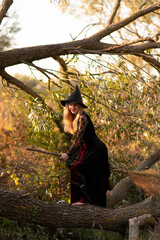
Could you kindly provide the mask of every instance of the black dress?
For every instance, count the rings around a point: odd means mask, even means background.
[[[72,144],[70,148],[67,153],[69,157],[67,161],[67,165],[71,172],[71,204],[78,201],[104,207],[106,207],[106,192],[109,188],[109,183],[110,169],[108,161],[108,151],[106,146],[97,136],[95,132],[93,124],[90,118],[87,113],[83,112],[82,116],[80,117],[78,125],[78,129],[76,133]]]

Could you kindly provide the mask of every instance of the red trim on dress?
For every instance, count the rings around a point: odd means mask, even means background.
[[[70,169],[71,171],[71,203],[80,202],[84,202],[83,198],[82,198],[80,189],[81,185],[80,176],[80,167],[84,154],[86,150],[87,146],[84,144],[82,147],[81,152],[80,150],[79,156],[77,160]]]

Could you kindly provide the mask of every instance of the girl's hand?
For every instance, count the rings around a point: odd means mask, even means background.
[[[67,154],[68,153],[62,153],[60,159],[68,160],[67,159],[69,158]]]

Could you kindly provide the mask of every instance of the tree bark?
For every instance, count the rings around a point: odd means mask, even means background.
[[[139,239],[139,232],[138,221],[137,217],[136,217],[129,219],[129,240],[135,240]]]
[[[143,227],[145,224],[149,224],[151,226],[155,226],[156,225],[156,221],[154,217],[150,214],[144,214],[142,215],[137,218],[138,220],[138,225],[139,227]]]
[[[16,49],[0,52],[0,64],[1,68],[4,68],[18,64],[24,63],[25,62],[29,62],[29,63],[34,61],[44,59],[44,58],[60,56],[71,54],[77,54],[81,55],[86,54],[110,54],[123,55],[128,54],[135,55],[133,54],[143,53],[145,50],[150,49],[158,48],[160,47],[160,43],[159,42],[155,42],[149,41],[145,43],[139,43],[141,44],[127,46],[123,44],[121,45],[109,44],[100,42],[96,42],[92,43],[89,39],[83,39],[85,40],[81,40],[72,42],[58,44],[46,45]]]
[[[150,214],[143,214],[143,215],[129,219],[129,240],[138,240],[139,238],[139,228],[144,226],[146,224],[153,226],[157,225],[156,224],[156,221],[154,217]],[[157,237],[156,240],[158,239]],[[155,228],[156,230],[156,227]]]
[[[0,25],[4,17],[6,17],[6,14],[11,5],[12,5],[13,1],[14,0],[3,0],[3,1],[0,7]]]
[[[27,222],[32,223],[51,228],[100,228],[100,226],[104,229],[116,231],[123,225],[127,223],[130,218],[137,217],[145,213],[153,214],[151,215],[156,216],[160,216],[160,200],[155,201],[152,197],[146,199],[142,202],[134,205],[123,208],[117,209],[107,209],[100,207],[88,205],[79,206],[75,206],[67,204],[59,204],[51,202],[41,201],[33,198],[26,194],[22,191],[4,191],[0,190],[0,216],[5,218],[17,220],[23,222]]]

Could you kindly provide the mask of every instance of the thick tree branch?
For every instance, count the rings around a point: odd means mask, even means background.
[[[112,196],[107,198],[107,207],[111,207],[118,203],[119,202],[123,199],[124,199],[129,189],[133,186],[133,182],[131,178],[127,177],[122,180],[113,188],[112,192]],[[136,170],[136,171],[140,171],[149,169],[153,164],[160,160],[160,149],[158,149],[155,153],[151,155],[145,160],[144,160]]]
[[[57,54],[57,56],[71,54],[117,54],[115,55],[130,54],[141,53],[147,49],[158,48],[160,47],[160,43],[159,42],[149,41],[143,43],[130,45],[120,45],[101,43],[102,42],[92,44],[87,40],[87,42],[86,39],[82,40],[59,44],[48,45],[31,47],[11,50],[2,52],[0,54],[0,64],[1,68],[5,68],[6,67],[11,66],[25,62],[33,62],[33,61],[42,59],[50,57]]]
[[[96,43],[92,43],[90,44],[88,40],[84,39],[85,40],[81,40],[70,42],[57,44],[45,45],[23,48],[19,49],[15,49],[2,52],[0,52],[0,64],[1,68],[3,68],[14,65],[19,64],[25,61],[28,62],[32,62],[36,60],[40,60],[46,58],[56,56],[71,54],[76,54],[79,52],[76,50],[85,49],[86,49],[86,52],[88,48],[91,49],[95,49],[97,50],[114,46],[113,44]]]
[[[70,228],[100,228],[100,226],[104,229],[118,231],[118,228],[127,223],[130,218],[137,217],[141,215],[146,213],[151,214],[156,217],[160,215],[160,204],[159,200],[155,201],[153,198],[149,198],[140,203],[130,206],[123,208],[113,210],[89,205],[79,206],[74,206],[67,204],[57,204],[52,202],[48,202],[42,201],[32,198],[27,194],[23,192],[19,191],[10,192],[0,190],[0,216],[5,218],[14,219],[19,221],[32,223],[44,226],[51,228],[59,228],[63,227]]]
[[[75,49],[75,54],[96,54],[103,55],[101,54],[119,55],[129,55],[127,54],[134,55],[136,53],[141,53],[146,50],[151,49],[160,48],[160,44],[159,42],[155,42],[147,41],[147,42],[139,44],[134,44],[133,42],[133,45],[129,44],[115,45],[113,45],[109,47],[105,48],[105,46],[103,43],[103,47],[100,49],[93,49],[93,47],[90,51],[90,49]],[[144,41],[143,39],[142,41]],[[139,42],[141,42],[140,40]]]
[[[3,1],[0,7],[0,25],[4,17],[6,17],[6,14],[11,5],[12,5],[13,1],[14,0],[3,0]]]

